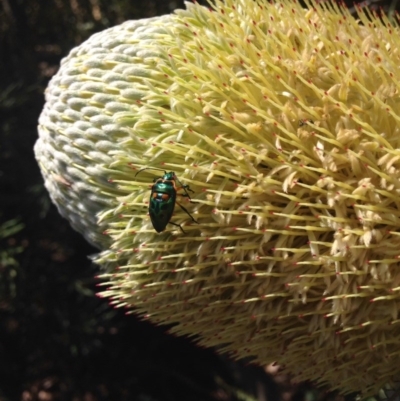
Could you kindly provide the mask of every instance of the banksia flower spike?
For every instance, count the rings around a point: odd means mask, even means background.
[[[397,380],[400,373],[400,173],[399,30],[384,15],[376,16],[366,9],[358,11],[358,21],[343,7],[335,3],[308,3],[307,10],[288,0],[273,4],[260,0],[219,0],[208,9],[193,3],[169,16],[128,22],[95,35],[70,53],[47,89],[47,102],[39,121],[39,138],[35,150],[48,189],[61,214],[90,241],[102,249],[97,261],[104,267],[102,296],[110,297],[111,302],[159,323],[177,323],[171,331],[195,337],[200,343],[263,364],[276,361],[299,380],[312,380],[343,392],[362,391],[366,396]],[[168,224],[160,235],[154,230],[148,212],[152,181],[165,174],[145,167],[174,172],[180,183],[191,186],[191,201],[178,190],[177,200],[199,224],[177,205],[171,221],[184,229]]]

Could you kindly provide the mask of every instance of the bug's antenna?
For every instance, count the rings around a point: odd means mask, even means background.
[[[167,173],[166,170],[164,170],[159,168],[155,168],[149,167],[151,168],[143,168],[138,171],[137,172],[135,175],[135,177],[141,172],[145,170],[149,170],[150,169],[162,171],[166,174]]]

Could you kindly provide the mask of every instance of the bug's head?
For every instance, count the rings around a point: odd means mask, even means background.
[[[165,180],[176,180],[177,178],[176,174],[175,173],[171,171],[172,172],[166,172],[163,178]]]

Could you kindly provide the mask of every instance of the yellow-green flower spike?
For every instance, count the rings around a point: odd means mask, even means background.
[[[299,380],[310,380],[345,393],[359,391],[366,395],[375,393],[386,384],[393,385],[400,375],[400,34],[398,25],[365,9],[358,11],[357,20],[341,4],[309,1],[307,10],[290,0],[271,3],[261,0],[217,0],[210,10],[193,3],[172,15],[122,24],[95,35],[70,53],[48,87],[46,105],[39,121],[39,139],[34,149],[52,199],[71,224],[102,250],[97,260],[104,268],[102,296],[110,297],[112,303],[160,323],[176,323],[172,332],[198,337],[200,344],[216,346],[238,358],[249,357],[261,365],[276,361]],[[156,234],[147,212],[152,181],[164,174],[153,169],[134,174],[146,166],[174,172],[183,184],[190,185],[192,201],[182,197],[176,198],[200,224],[194,224],[178,206],[171,220],[184,229],[168,224],[164,232]]]

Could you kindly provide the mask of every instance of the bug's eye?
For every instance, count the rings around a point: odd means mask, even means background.
[[[168,200],[169,199],[169,195],[167,194],[162,194],[162,199],[164,200]]]

